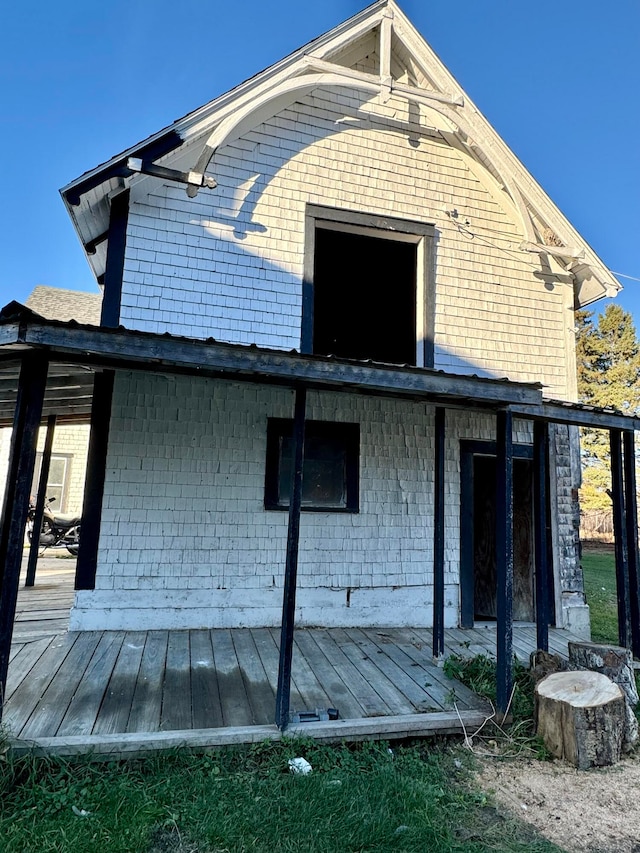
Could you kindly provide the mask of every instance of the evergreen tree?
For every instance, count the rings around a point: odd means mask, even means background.
[[[579,398],[581,402],[602,407],[611,406],[628,414],[640,412],[640,346],[631,314],[614,304],[610,304],[594,323],[594,313],[583,310],[576,312],[576,354]],[[582,448],[584,464],[581,503],[584,509],[610,509],[611,503],[606,491],[610,486],[609,432],[585,428],[582,432]]]

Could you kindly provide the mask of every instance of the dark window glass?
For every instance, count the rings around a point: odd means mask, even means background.
[[[358,510],[359,429],[357,424],[338,424],[330,422],[311,421],[306,423],[303,474],[302,508],[311,510],[318,509],[353,512]],[[270,419],[268,426],[267,457],[265,488],[265,508],[270,509],[287,509],[289,504],[293,455],[292,420]]]

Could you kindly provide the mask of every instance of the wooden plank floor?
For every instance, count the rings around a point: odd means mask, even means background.
[[[203,730],[250,732],[244,739],[253,739],[257,731],[272,732],[278,664],[279,631],[275,628],[156,631],[68,632],[68,613],[73,597],[74,560],[40,560],[35,588],[20,590],[3,721],[14,737],[22,741],[55,740],[105,742],[115,738],[147,737],[149,733],[193,732],[202,734]],[[417,720],[432,720],[445,731],[462,730],[460,714],[468,720],[483,717],[488,710],[483,701],[460,683],[447,678],[431,658],[431,631],[427,628],[296,629],[293,661],[292,712],[338,708],[341,717],[367,733],[406,732],[417,733]],[[472,630],[450,629],[445,632],[445,653],[469,656],[480,653],[492,655],[495,648],[495,625],[478,625]],[[535,626],[515,626],[514,651],[525,660],[535,645]],[[566,655],[569,636],[565,631],[552,631],[551,649]]]

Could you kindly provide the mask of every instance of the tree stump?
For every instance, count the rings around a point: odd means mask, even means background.
[[[626,723],[623,744],[624,751],[631,751],[638,741],[638,722],[634,712],[639,700],[633,666],[633,658],[631,650],[622,647],[605,645],[587,642],[569,642],[569,668],[576,670],[589,670],[601,673],[618,685],[625,695],[626,701]]]
[[[552,674],[540,681],[535,690],[537,731],[548,749],[555,757],[564,759],[580,769],[611,765],[620,760],[624,733],[626,705],[624,695],[618,686],[602,674],[589,671],[569,671]]]

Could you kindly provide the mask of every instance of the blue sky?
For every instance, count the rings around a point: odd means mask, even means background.
[[[108,3],[25,1],[5,8],[0,43],[0,160],[5,168],[0,187],[0,303],[25,299],[36,284],[98,291],[57,190],[67,182],[247,78],[363,8],[365,3],[340,0],[305,5],[298,0],[241,0],[235,3],[153,0],[112,0]],[[401,6],[465,90],[581,234],[613,271],[640,278],[640,6],[637,0],[620,0],[608,6],[594,0],[540,0],[535,5],[505,0],[400,0]],[[620,278],[625,289],[619,300],[640,325],[640,281]]]

